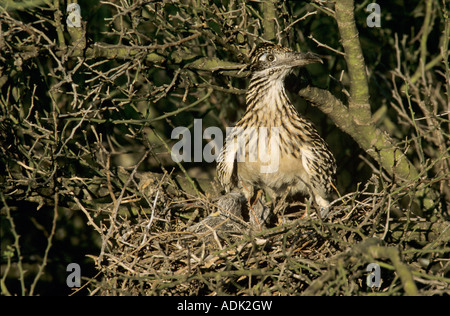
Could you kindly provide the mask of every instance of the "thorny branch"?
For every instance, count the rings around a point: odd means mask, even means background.
[[[61,235],[70,234],[70,240],[97,246],[82,255],[94,260],[96,272],[88,276],[87,294],[289,295],[304,294],[340,295],[383,294],[443,294],[448,288],[448,204],[450,200],[449,95],[448,36],[450,32],[447,3],[427,1],[416,4],[426,13],[422,20],[410,16],[408,21],[423,30],[413,38],[394,34],[391,41],[372,48],[375,58],[360,43],[370,43],[370,34],[359,23],[365,14],[353,8],[353,0],[312,2],[232,1],[225,4],[169,1],[101,1],[89,16],[82,7],[82,26],[70,28],[66,25],[67,12],[58,0],[0,6],[0,90],[0,148],[1,214],[8,229],[2,231],[2,252],[6,267],[0,280],[2,294],[40,294],[55,251],[71,258],[75,252],[73,246],[61,247]],[[326,64],[311,71],[313,85],[300,88],[297,94],[327,115],[316,118],[319,123],[329,118],[335,124],[323,124],[322,130],[338,156],[340,198],[333,202],[330,218],[323,221],[316,218],[308,203],[280,203],[277,222],[263,231],[226,234],[216,227],[201,235],[185,230],[205,217],[217,215],[220,189],[214,179],[214,165],[174,163],[170,157],[170,131],[177,126],[192,128],[193,118],[202,118],[205,125],[227,128],[245,111],[246,61],[257,43],[269,40],[300,50],[313,50],[325,56]],[[363,287],[366,264],[375,261],[385,269],[382,288],[377,291]],[[423,193],[433,198],[431,208],[416,208],[413,202]],[[25,278],[25,264],[37,257],[32,282]],[[45,242],[38,255],[27,253],[43,233]],[[15,293],[11,281],[13,271],[17,271],[19,290]],[[439,47],[433,47],[428,34],[440,35]],[[25,231],[21,223],[30,218],[32,231]],[[309,109],[298,99],[295,104],[309,115]],[[385,55],[388,51],[396,53],[392,63]],[[348,133],[362,150],[345,138]],[[366,246],[371,239],[378,240],[372,248]]]

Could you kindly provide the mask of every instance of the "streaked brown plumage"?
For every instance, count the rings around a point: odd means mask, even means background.
[[[287,190],[290,196],[297,193],[310,194],[321,208],[327,208],[329,204],[328,199],[332,190],[336,169],[336,162],[327,144],[319,135],[312,123],[299,115],[286,94],[284,84],[284,79],[294,68],[322,61],[317,55],[310,53],[298,53],[282,46],[271,44],[265,44],[256,50],[252,57],[250,67],[252,74],[246,97],[247,108],[246,112],[226,138],[224,146],[219,155],[217,169],[219,182],[225,187],[227,193],[236,188],[243,191],[248,200],[253,196],[255,187],[265,190],[273,199],[283,196]],[[265,151],[257,153],[261,145],[267,146]],[[268,137],[264,138],[262,132],[265,128]],[[278,165],[278,168],[268,168],[269,165]],[[244,153],[245,157],[240,154],[239,149]],[[239,137],[243,137],[242,142],[238,141]],[[271,144],[271,135],[274,140]]]

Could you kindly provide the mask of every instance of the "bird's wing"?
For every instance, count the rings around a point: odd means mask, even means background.
[[[302,158],[302,163],[305,170],[309,175],[311,183],[315,189],[324,193],[320,194],[326,196],[332,192],[332,182],[333,184],[336,170],[336,163],[334,158],[324,141],[320,146],[302,148],[301,152]]]
[[[236,145],[235,139],[237,135],[234,133],[230,133],[226,138],[225,143],[219,154],[217,158],[217,173],[219,181],[228,193],[237,185],[237,180],[236,159],[238,148]]]
[[[320,136],[313,124],[309,121],[299,116],[294,119],[296,133],[292,133],[297,141],[297,146],[300,150],[302,165],[309,176],[311,183],[316,190],[322,191],[324,196],[330,194],[332,191],[332,184],[335,180],[336,166],[336,161],[327,144]]]

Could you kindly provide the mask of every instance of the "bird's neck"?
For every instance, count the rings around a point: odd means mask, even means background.
[[[256,116],[256,119],[254,119],[255,125],[264,126],[275,126],[280,118],[286,115],[296,115],[297,113],[286,93],[283,79],[270,80],[263,77],[253,77],[250,82],[246,97],[247,108],[245,116]]]

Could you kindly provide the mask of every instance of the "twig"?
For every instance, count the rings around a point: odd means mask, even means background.
[[[39,266],[38,272],[37,272],[31,285],[29,295],[32,296],[36,287],[37,283],[41,277],[48,262],[48,258],[49,252],[53,244],[52,245],[53,238],[55,234],[58,215],[59,199],[59,193],[55,191],[54,200],[54,214],[52,223],[52,227],[50,233],[47,238],[47,244],[42,261],[42,262]]]
[[[156,209],[156,205],[158,198],[160,190],[161,189],[158,189],[155,197],[154,200],[151,213],[151,216],[149,220],[149,223],[146,225],[145,230],[143,234],[143,238],[141,244],[142,247],[145,243],[147,238],[147,235],[149,231],[153,221],[154,217],[155,209]]]
[[[14,221],[11,215],[11,211],[9,207],[6,202],[4,195],[2,191],[0,191],[0,196],[6,211],[6,217],[8,220],[11,228],[10,230],[14,238],[13,246],[17,254],[17,266],[19,273],[18,277],[20,284],[21,295],[25,297],[26,290],[24,277],[25,275],[25,271],[23,267],[23,261],[20,244],[19,240],[20,236],[18,235]]]
[[[100,265],[103,259],[104,253],[105,255],[105,250],[106,246],[114,231],[116,217],[124,195],[127,188],[129,184],[132,180],[138,168],[143,161],[147,158],[149,151],[147,151],[136,165],[135,167],[129,176],[121,191],[120,195],[117,199],[113,209],[110,216],[110,225],[106,236],[102,235],[102,243],[99,257],[97,259],[97,264]]]
[[[308,38],[313,40],[317,45],[319,47],[323,47],[328,49],[334,52],[343,56],[345,56],[345,53],[337,50],[333,48],[326,44],[324,44],[315,39],[312,35],[309,35]]]

